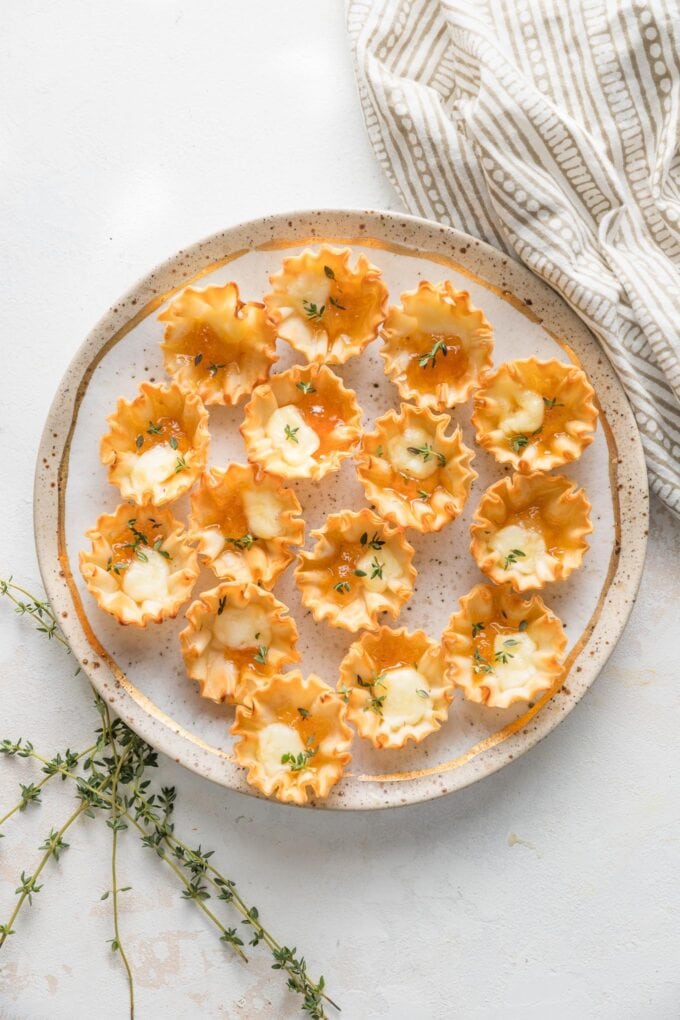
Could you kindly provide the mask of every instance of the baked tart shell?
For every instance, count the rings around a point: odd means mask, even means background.
[[[348,718],[362,737],[380,749],[400,749],[410,741],[418,743],[438,729],[446,717],[455,690],[440,647],[421,630],[410,632],[403,628],[393,630],[384,626],[374,633],[365,633],[351,646],[341,664],[338,691],[348,705]]]
[[[209,446],[208,415],[199,395],[185,392],[175,382],[166,386],[143,382],[138,396],[130,402],[120,397],[115,412],[107,419],[110,430],[100,441],[100,459],[108,470],[108,481],[118,487],[122,498],[132,500],[139,505],[150,503],[159,506],[175,500],[191,488],[205,467]]]
[[[317,251],[306,250],[302,254],[284,259],[282,269],[270,278],[273,290],[263,299],[278,334],[312,363],[341,364],[361,353],[376,336],[387,312],[388,292],[382,280],[381,271],[362,254],[358,255],[354,266],[350,265],[352,250],[323,247]]]
[[[472,422],[476,430],[477,442],[501,464],[509,464],[522,473],[550,470],[576,460],[593,440],[598,416],[594,392],[584,372],[576,366],[554,359],[543,361],[530,358],[505,363],[486,375],[480,388],[475,395]]]
[[[239,764],[247,769],[247,782],[264,794],[284,802],[303,805],[313,798],[324,798],[340,779],[351,758],[352,732],[346,722],[347,708],[336,693],[316,675],[312,674],[304,679],[299,670],[292,670],[284,675],[273,677],[264,688],[255,692],[249,705],[237,707],[235,719],[231,732],[238,739],[234,745],[234,753]]]
[[[460,427],[450,434],[446,431],[452,422],[447,414],[436,415],[428,409],[401,404],[400,411],[391,410],[376,421],[374,431],[363,435],[357,458],[357,475],[364,489],[367,501],[375,505],[382,516],[401,527],[427,532],[439,531],[458,516],[466,503],[472,483],[477,476],[471,465],[475,454],[464,444]],[[416,477],[412,472],[423,474],[428,471],[427,477]]]
[[[465,402],[478,385],[481,374],[491,367],[493,344],[492,328],[482,311],[472,306],[468,292],[456,290],[449,280],[438,284],[422,281],[415,290],[401,295],[401,305],[391,307],[382,331],[383,345],[380,353],[385,363],[385,372],[398,389],[402,399],[436,410],[443,410]]]
[[[563,658],[567,640],[561,623],[536,593],[527,601],[506,586],[497,587],[480,584],[460,599],[460,609],[452,615],[442,637],[442,645],[452,680],[463,692],[467,700],[494,708],[507,708],[518,702],[531,702],[541,693],[552,688],[564,674]],[[519,654],[523,660],[514,665]]]
[[[532,473],[503,478],[488,488],[482,497],[471,524],[471,552],[481,571],[497,584],[509,583],[517,592],[544,587],[547,583],[563,580],[579,567],[588,548],[586,537],[593,530],[590,518],[591,506],[583,490],[565,476]]]
[[[186,614],[187,626],[180,634],[180,647],[189,679],[197,681],[200,695],[217,703],[248,703],[254,691],[268,682],[269,678],[300,658],[297,648],[298,632],[294,620],[289,616],[287,607],[270,593],[253,584],[226,582],[204,593],[190,605]]]
[[[403,531],[384,521],[368,508],[359,512],[345,511],[329,516],[323,528],[310,532],[316,543],[311,552],[299,552],[295,576],[303,604],[311,611],[314,619],[353,632],[362,628],[375,629],[378,625],[378,616],[385,611],[396,618],[402,606],[412,595],[416,574],[412,563],[414,552]]]
[[[81,551],[79,555],[80,570],[88,589],[100,607],[118,620],[121,624],[141,627],[175,617],[183,603],[187,601],[199,573],[197,554],[182,524],[174,518],[168,509],[149,506],[138,508],[122,503],[113,514],[103,514],[86,534],[92,544],[90,552]]]

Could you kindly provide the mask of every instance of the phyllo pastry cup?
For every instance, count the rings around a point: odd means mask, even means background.
[[[384,611],[396,618],[402,606],[412,594],[416,575],[412,562],[414,551],[402,530],[386,523],[368,508],[358,512],[344,511],[329,516],[322,528],[310,533],[317,541],[311,552],[300,552],[295,578],[301,592],[302,601],[317,621],[326,620],[333,626],[353,632],[361,628],[374,629],[378,626],[378,615]]]
[[[477,475],[470,465],[475,455],[463,444],[461,431],[458,427],[451,435],[445,431],[452,421],[448,415],[434,415],[431,411],[402,404],[399,413],[391,410],[375,422],[375,432],[364,434],[357,457],[357,474],[366,494],[367,501],[375,505],[383,516],[396,524],[423,532],[439,531],[461,512],[468,497],[471,484]]]
[[[415,290],[401,295],[401,305],[391,307],[382,331],[383,343],[380,353],[385,362],[385,372],[398,389],[401,397],[420,406],[440,410],[465,402],[478,385],[481,373],[492,365],[493,335],[491,326],[482,312],[471,305],[469,293],[455,290],[450,280],[434,285],[423,280]]]
[[[140,387],[140,393],[131,403],[120,397],[115,413],[107,418],[111,431],[102,437],[100,444],[100,459],[108,469],[108,480],[119,488],[122,498],[134,500],[138,504],[152,503],[158,506],[176,499],[192,486],[205,467],[209,447],[208,414],[200,398],[195,394],[189,394],[173,383],[167,386],[143,382]]]
[[[410,632],[403,628],[395,630],[383,626],[375,633],[366,633],[351,646],[341,664],[338,691],[348,705],[348,718],[363,738],[369,739],[376,748],[401,749],[410,739],[417,743],[439,728],[447,716],[454,689],[440,647],[421,630]]]
[[[236,404],[258,384],[268,377],[271,366],[277,359],[275,351],[276,333],[261,302],[241,302],[237,284],[232,282],[222,286],[214,286],[203,289],[186,288],[158,318],[166,324],[162,346],[166,370],[184,387],[198,392],[207,404]]]
[[[375,338],[387,312],[388,292],[382,280],[380,270],[362,254],[358,256],[354,268],[350,267],[351,250],[323,247],[316,251],[306,250],[302,254],[284,259],[282,269],[270,278],[273,289],[264,299],[266,307],[280,337],[286,340],[311,362],[325,362],[329,364],[343,364],[351,357],[360,353]]]
[[[589,516],[591,506],[583,490],[567,477],[534,473],[501,479],[486,490],[473,517],[471,552],[481,570],[497,584],[508,583],[518,592],[542,587],[549,582],[562,580],[581,565],[588,544],[585,538],[593,529]]]
[[[578,458],[592,441],[598,415],[594,400],[594,392],[584,372],[578,367],[555,360],[540,361],[534,358],[503,363],[493,372],[486,375],[480,388],[475,395],[472,419],[478,443],[490,452],[500,464],[508,463],[521,472],[547,471]]]
[[[305,680],[299,670],[293,670],[283,675],[272,677],[266,686],[254,693],[249,705],[237,708],[231,734],[240,738],[234,745],[234,753],[239,764],[248,770],[247,781],[266,795],[299,805],[307,803],[310,796],[324,798],[338,781],[351,758],[350,750],[352,733],[346,722],[347,709],[340,697],[314,673]]]
[[[545,605],[537,594],[525,601],[506,586],[496,587],[479,584],[460,600],[460,610],[452,615],[443,635],[442,644],[452,680],[462,689],[467,700],[496,708],[506,708],[514,703],[532,701],[540,692],[550,689],[563,674],[562,662],[567,641],[561,622]]]
[[[297,648],[298,632],[294,620],[286,615],[289,609],[270,593],[253,584],[226,582],[202,594],[185,613],[189,625],[180,633],[180,645],[188,676],[198,682],[200,695],[216,702],[248,702],[252,693],[273,675],[300,658]]]
[[[231,463],[225,472],[214,467],[203,476],[197,489],[192,493],[189,526],[198,543],[199,554],[219,578],[225,578],[243,583],[252,582],[270,589],[281,573],[293,559],[292,546],[300,546],[304,540],[304,522],[299,516],[301,507],[295,493],[282,485],[280,480],[253,467]]]
[[[257,463],[268,472],[282,477],[319,479],[340,467],[342,460],[350,456],[360,436],[361,412],[354,393],[325,365],[296,366],[271,378],[270,382],[257,388],[245,408],[245,415],[241,430],[250,461]]]
[[[86,533],[92,544],[91,552],[81,551],[79,557],[80,569],[88,589],[102,609],[114,616],[121,623],[142,627],[175,617],[181,605],[188,600],[199,573],[197,554],[181,523],[175,519],[167,508],[157,508],[150,505],[138,508],[122,503],[112,515],[101,515],[93,528]]]

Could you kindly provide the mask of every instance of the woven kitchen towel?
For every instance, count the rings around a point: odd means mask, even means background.
[[[348,0],[347,17],[365,122],[379,160],[410,212],[460,228],[514,255],[559,292],[598,337],[626,389],[640,428],[653,490],[680,515],[680,156],[677,149],[680,108],[680,4],[670,0]]]

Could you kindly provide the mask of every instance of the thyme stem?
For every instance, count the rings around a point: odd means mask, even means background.
[[[22,615],[27,614],[33,619],[39,631],[47,634],[48,638],[54,638],[70,651],[68,643],[64,636],[60,633],[58,621],[48,602],[37,600],[30,592],[13,582],[11,576],[8,580],[0,579],[0,596],[6,596],[17,607],[17,611]],[[19,599],[13,592],[18,592],[31,600],[27,603]],[[47,616],[51,622],[47,627],[43,614]]]
[[[2,947],[23,905],[30,894],[30,890],[25,888],[20,895],[16,905],[6,925],[3,926],[0,938],[0,948]],[[84,800],[79,806],[69,817],[56,834],[55,841],[59,841],[70,827],[88,807],[88,803]],[[35,883],[53,853],[53,849],[49,848],[42,857],[36,869],[30,877],[29,886],[35,888]],[[108,777],[101,789],[109,783]],[[95,793],[99,794],[101,790],[97,789]]]
[[[22,808],[24,801],[19,801],[16,805],[0,818],[0,827],[11,817]],[[36,784],[36,788],[40,790],[44,786],[59,773],[59,769],[47,775]],[[78,761],[95,750],[96,745],[93,745],[80,753],[77,757]],[[45,758],[45,764],[50,764]],[[66,778],[64,775],[62,778]]]
[[[126,953],[120,936],[118,902],[117,865],[117,851],[119,824],[119,804],[117,794],[118,782],[123,764],[128,756],[130,749],[125,749],[122,755],[118,755],[115,740],[111,740],[111,746],[116,764],[111,786],[112,849],[111,858],[112,893],[112,902],[115,944],[120,954],[127,975],[130,1007],[130,1020],[134,1019],[134,979]],[[111,733],[111,724],[108,706],[104,705],[105,718],[108,733]]]
[[[220,940],[229,945],[244,961],[248,960],[235,929],[228,929],[203,900],[210,898],[209,886],[225,903],[232,903],[252,932],[251,945],[266,944],[274,959],[273,969],[285,971],[288,977],[288,987],[302,997],[302,1009],[314,1020],[325,1020],[322,999],[339,1010],[339,1006],[326,994],[323,976],[316,983],[308,976],[304,957],[296,957],[297,951],[281,944],[261,923],[257,909],[248,906],[238,892],[234,882],[225,878],[209,860],[212,851],[193,850],[176,835],[170,817],[174,808],[175,788],[162,788],[160,794],[148,791],[149,781],[142,779],[146,766],[157,766],[156,753],[119,719],[112,720],[108,706],[95,691],[95,703],[102,720],[97,743],[77,755],[69,751],[50,760],[39,754],[28,741],[4,741],[0,747],[3,753],[33,759],[42,763],[47,774],[39,783],[29,788],[36,792],[56,774],[75,782],[81,803],[57,832],[51,832],[44,846],[46,851],[33,874],[27,877],[22,872],[19,899],[7,925],[0,925],[0,948],[12,930],[12,925],[26,900],[41,889],[35,884],[50,856],[67,847],[61,837],[82,813],[94,817],[95,811],[109,807],[110,816],[108,823],[113,832],[111,869],[113,889],[114,946],[120,953],[128,979],[131,1019],[134,1015],[134,988],[132,971],[120,940],[117,867],[118,832],[127,827],[123,819],[138,832],[144,845],[154,849],[182,883],[184,897],[193,900],[220,932]],[[48,603],[40,601],[10,579],[0,581],[0,596],[7,595],[20,613],[31,616],[40,632],[55,638],[70,651],[67,640],[60,632],[56,616]],[[0,825],[27,804],[26,796],[0,819]],[[73,770],[84,757],[81,776]],[[96,760],[109,749],[111,756]],[[28,598],[27,603],[18,598],[15,592]]]

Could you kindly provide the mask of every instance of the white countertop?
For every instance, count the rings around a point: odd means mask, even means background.
[[[179,788],[177,828],[210,848],[276,932],[306,955],[312,975],[322,971],[347,1020],[433,1018],[672,1018],[680,1014],[680,882],[680,758],[677,738],[680,702],[677,612],[678,527],[654,500],[647,566],[638,601],[623,637],[594,687],[556,732],[512,766],[455,796],[399,811],[359,814],[297,811],[229,793],[166,762],[162,780]],[[25,0],[3,10],[2,109],[2,401],[0,405],[0,469],[6,514],[0,534],[0,574],[40,588],[32,537],[32,477],[41,426],[60,377],[81,340],[107,306],[151,265],[188,243],[231,223],[272,211],[319,206],[400,207],[374,161],[359,113],[340,0],[197,0],[121,0],[114,6],[78,0]],[[110,838],[105,825],[86,821],[72,830],[69,851],[46,868],[44,888],[0,953],[0,1016],[15,1020],[126,1016],[127,994],[122,968],[105,941],[112,937],[109,902],[98,899],[109,884]],[[135,977],[139,1017],[289,1018],[300,1014],[266,954],[256,949],[247,967],[228,955],[192,904],[181,901],[176,882],[129,833],[122,840],[119,881],[134,888],[123,897],[121,923]],[[68,658],[0,603],[1,737],[24,735],[50,755],[65,746],[84,747],[96,723],[87,685]],[[8,918],[21,868],[29,870],[50,827],[64,820],[74,800],[67,784],[57,783],[37,806],[8,822],[0,846],[0,924]],[[17,800],[18,784],[37,778],[37,767],[15,759],[0,761],[0,815]]]

